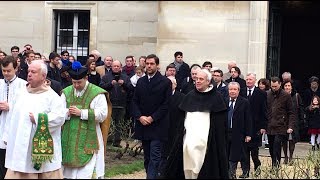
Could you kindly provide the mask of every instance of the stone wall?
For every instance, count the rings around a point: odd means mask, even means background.
[[[248,51],[248,38],[249,8],[250,2],[246,1],[220,1],[178,2],[171,2],[161,1],[159,11],[159,28],[157,52],[165,64],[167,64],[172,61],[174,52],[179,50],[183,52],[185,61],[190,65],[194,63],[202,64],[203,62],[208,60],[212,62],[214,66],[219,67],[225,72],[227,68],[227,62],[230,60],[235,60],[240,68],[246,72],[247,55]]]
[[[38,49],[42,54],[42,48],[44,44],[43,37],[44,39],[44,15],[44,1],[0,1],[0,25],[1,23],[0,32],[0,49],[10,54],[10,48],[15,45],[21,48],[26,44],[29,43],[33,45],[34,49]]]
[[[243,1],[180,1],[133,1],[129,2],[121,1],[24,1],[15,2],[2,1],[0,5],[0,21],[2,25],[0,29],[0,48],[9,54],[11,46],[16,45],[22,48],[25,44],[29,43],[33,45],[35,50],[41,53],[48,53],[54,50],[54,9],[67,10],[90,10],[90,35],[89,50],[98,49],[103,57],[110,55],[124,63],[125,55],[133,55],[138,58],[140,56],[155,53],[159,56],[162,74],[166,66],[174,59],[173,54],[177,51],[182,51],[186,62],[190,65],[194,63],[201,64],[205,61],[209,60],[217,67],[226,72],[228,60],[235,60],[245,75],[249,71],[255,71],[259,78],[264,76],[266,67],[267,11],[267,2]]]

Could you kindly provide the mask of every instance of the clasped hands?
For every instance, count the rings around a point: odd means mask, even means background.
[[[81,109],[80,109],[75,106],[70,106],[69,109],[68,114],[69,116],[73,115],[77,116],[81,116]]]
[[[153,121],[153,118],[150,116],[141,116],[139,119],[139,120],[142,124],[146,126],[146,125],[150,125]]]
[[[118,83],[120,86],[124,84],[124,80],[120,79],[118,81],[114,80],[112,80],[111,84],[114,85]]]

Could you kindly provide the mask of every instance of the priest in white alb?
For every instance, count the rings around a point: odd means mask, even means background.
[[[26,88],[27,81],[17,77],[15,73],[16,73],[17,62],[13,56],[7,56],[2,60],[1,65],[1,70],[4,77],[4,79],[0,79],[0,179],[4,179],[7,170],[5,167],[5,162],[6,146],[2,140],[3,131],[7,128],[5,125],[7,121],[11,120],[8,118],[13,111],[12,110],[16,100],[16,95],[18,91],[22,88]]]
[[[61,132],[61,126],[63,125],[65,112],[64,111],[63,104],[59,96],[46,83],[47,67],[42,60],[35,60],[29,65],[27,79],[28,83],[26,88],[23,88],[18,92],[16,101],[13,108],[13,112],[10,116],[10,121],[7,121],[6,128],[1,139],[7,143],[7,149],[5,166],[8,170],[4,179],[63,179],[62,171]]]

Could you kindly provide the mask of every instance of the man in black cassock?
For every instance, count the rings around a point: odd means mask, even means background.
[[[205,69],[198,70],[196,81],[196,88],[186,95],[178,107],[186,113],[181,117],[182,121],[178,123],[176,136],[174,138],[174,142],[169,153],[166,170],[166,178],[182,178],[191,179],[202,178],[225,179],[229,178],[228,173],[228,162],[226,150],[226,129],[227,109],[223,97],[211,83],[212,76],[209,71]]]

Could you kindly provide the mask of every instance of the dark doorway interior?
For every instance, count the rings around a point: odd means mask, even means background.
[[[320,54],[320,3],[316,2],[304,1],[283,1],[281,6],[280,11],[282,18],[282,23],[280,55],[280,76],[283,72],[287,71],[291,72],[293,79],[299,80],[303,90],[304,89],[309,87],[308,78],[314,75],[320,78],[320,66],[318,65]]]

